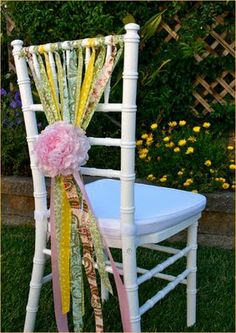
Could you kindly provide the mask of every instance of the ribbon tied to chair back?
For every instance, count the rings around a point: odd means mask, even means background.
[[[107,290],[112,293],[111,285],[105,267],[105,260],[104,251],[106,251],[112,266],[117,288],[124,331],[130,331],[129,313],[127,297],[125,289],[110,253],[100,232],[96,218],[89,202],[80,172],[80,166],[87,162],[90,145],[85,132],[114,69],[123,51],[123,36],[108,36],[111,53],[106,55],[107,37],[87,39],[84,46],[82,40],[69,42],[66,49],[62,48],[60,43],[55,43],[32,47],[23,49],[22,56],[26,57],[49,125],[39,135],[34,148],[34,152],[37,165],[44,175],[51,177],[51,199],[50,207],[51,241],[54,306],[58,331],[68,332],[67,314],[70,310],[70,303],[72,303],[72,309],[74,330],[79,332],[83,331],[84,299],[84,288],[82,262],[83,262],[91,294],[91,304],[94,310],[95,318],[96,332],[103,332],[103,322],[102,309],[96,277],[95,266],[96,262],[101,281]],[[89,49],[90,55],[89,60],[84,55]]]

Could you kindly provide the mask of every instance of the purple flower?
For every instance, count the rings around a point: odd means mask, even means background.
[[[16,124],[18,125],[22,124],[22,119],[18,118],[16,120]]]
[[[16,91],[15,94],[14,98],[16,99],[14,100],[22,100],[20,99],[20,95],[19,91]]]
[[[18,108],[21,108],[22,106],[21,100],[15,100],[16,104]]]
[[[2,123],[4,128],[7,128],[8,126],[8,122],[5,118],[5,121],[4,119]]]
[[[10,107],[14,109],[17,108],[17,105],[16,101],[12,100],[10,104]]]
[[[6,96],[7,95],[7,91],[3,88],[1,88],[1,96]]]

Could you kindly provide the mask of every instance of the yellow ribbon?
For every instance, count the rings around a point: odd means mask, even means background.
[[[84,113],[87,100],[90,90],[91,84],[93,80],[94,71],[95,53],[95,49],[94,47],[95,43],[95,39],[89,39],[88,42],[88,47],[92,47],[92,54],[89,60],[88,66],[84,76],[84,80],[83,81],[80,95],[80,99],[78,109],[76,114],[76,118],[75,125],[80,126],[83,116]]]
[[[61,183],[62,203],[61,228],[60,251],[60,258],[59,262],[60,278],[61,293],[62,303],[62,313],[65,314],[70,311],[70,249],[71,227],[71,208],[65,192],[63,178],[61,178]]]

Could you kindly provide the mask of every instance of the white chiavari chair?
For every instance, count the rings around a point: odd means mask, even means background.
[[[138,74],[138,64],[139,26],[132,23],[125,26],[126,33],[124,37],[123,92],[123,97],[120,104],[109,103],[110,84],[108,84],[104,94],[104,103],[99,103],[96,112],[122,112],[122,134],[120,139],[102,138],[90,138],[91,145],[117,146],[121,147],[121,170],[109,170],[83,167],[81,173],[93,176],[99,176],[103,179],[86,184],[86,189],[96,215],[104,237],[110,247],[122,249],[122,263],[116,265],[122,270],[130,308],[130,319],[133,333],[141,331],[141,316],[179,284],[185,284],[187,293],[187,326],[192,326],[196,320],[196,315],[197,227],[199,219],[206,203],[205,197],[194,193],[157,186],[153,186],[135,183],[135,150],[136,94]],[[18,81],[21,97],[29,150],[34,188],[35,208],[35,228],[36,232],[33,265],[24,331],[33,331],[39,301],[41,286],[51,279],[51,275],[43,276],[46,257],[50,255],[50,251],[47,247],[48,217],[47,196],[44,176],[40,173],[35,164],[32,152],[34,142],[38,134],[36,116],[36,111],[43,111],[42,105],[34,104],[31,89],[26,60],[19,57],[24,42],[16,39],[12,43]],[[157,262],[154,268],[147,270],[137,267],[136,251],[139,246],[168,253],[172,255],[162,263]],[[169,282],[161,291],[155,290],[153,297],[140,306],[139,301],[139,285],[152,278],[161,278]],[[186,229],[187,229],[187,246],[181,250],[157,244]],[[163,270],[181,258],[186,256],[187,260],[186,267],[177,277],[162,273]],[[55,63],[49,51],[50,64],[56,81]],[[102,300],[107,299],[107,292],[102,287]],[[87,49],[85,62],[88,62],[90,55],[89,49]],[[107,44],[107,54],[112,51]],[[107,271],[112,272],[108,262]],[[67,46],[62,42],[62,48]]]

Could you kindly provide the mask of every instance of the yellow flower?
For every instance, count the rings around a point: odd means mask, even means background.
[[[146,141],[147,146],[150,146],[153,142],[153,137],[151,136],[149,136]]]
[[[139,152],[139,158],[142,159],[146,158],[146,157],[148,153],[148,149],[144,148],[142,149],[140,149]]]
[[[179,120],[179,125],[182,126],[186,125],[186,121],[185,120],[181,120],[180,122]]]
[[[223,183],[227,180],[224,178],[220,177],[219,180],[219,181]]]
[[[203,125],[204,128],[208,128],[212,125],[208,122],[204,122]]]
[[[210,169],[210,173],[214,173],[215,171],[212,169]]]
[[[192,154],[194,152],[194,148],[192,147],[188,147],[186,153],[184,154]]]
[[[188,179],[185,181],[191,184],[193,183],[193,180],[190,178],[191,179]]]
[[[179,147],[180,146],[184,146],[186,144],[186,140],[184,139],[180,140],[178,142]]]
[[[215,178],[216,181],[220,181],[219,178]]]
[[[191,136],[186,140],[193,142],[195,142],[197,139],[195,137]]]
[[[201,126],[197,126],[193,127],[193,131],[196,133],[199,133],[201,128],[199,127]]]
[[[170,143],[165,144],[166,147],[171,148],[174,146],[174,142],[170,142]]]
[[[163,140],[165,142],[169,142],[170,140],[171,139],[167,136],[168,137],[164,137]]]
[[[153,130],[157,129],[158,126],[157,123],[153,123],[151,126],[152,131]]]
[[[182,170],[181,172],[180,170],[177,174],[180,176],[184,175],[183,174]]]
[[[153,174],[149,174],[146,179],[152,181],[156,179],[156,178]]]
[[[138,146],[142,145],[143,141],[144,140],[137,140],[136,143],[137,147]]]
[[[148,134],[146,133],[144,134],[142,134],[141,138],[143,139],[147,139],[148,138]]]
[[[174,153],[175,151],[176,153],[180,152],[180,148],[179,147],[175,147],[174,149]]]
[[[229,161],[232,163],[234,163],[234,159],[233,159]]]
[[[193,193],[198,193],[198,190],[192,190]]]
[[[233,150],[235,148],[231,145],[230,145],[228,146],[227,147],[228,150]]]
[[[162,177],[161,179],[160,177],[160,182],[166,182],[167,180],[167,178],[166,177]]]
[[[236,165],[235,164],[231,164],[229,167],[230,170],[235,170],[236,169]]]
[[[186,182],[182,185],[186,187],[187,187],[191,185],[189,182]]]
[[[209,167],[210,165],[211,167],[211,163],[212,164],[210,160],[206,160],[204,163],[205,165]]]
[[[167,124],[171,127],[173,127],[177,126],[177,122],[175,121],[171,122],[170,122]]]
[[[223,189],[227,189],[231,186],[227,183],[223,183],[222,186]]]
[[[235,185],[232,185],[231,188],[234,189],[235,189]]]

